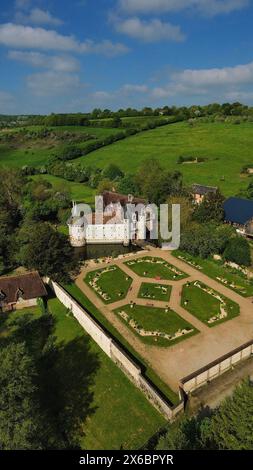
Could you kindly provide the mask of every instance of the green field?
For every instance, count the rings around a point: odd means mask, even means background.
[[[169,308],[165,309],[152,307],[142,306],[134,304],[136,305],[127,305],[119,308],[114,311],[123,322],[145,343],[151,345],[155,345],[163,347],[167,347],[173,345],[178,342],[188,338],[197,332],[192,325],[187,322],[175,312]],[[181,336],[175,337],[173,336],[181,330],[186,330]],[[141,335],[138,329],[146,331],[146,335]],[[149,334],[151,332],[155,332],[159,334],[157,336]],[[128,320],[123,316],[128,315]],[[168,338],[164,335],[167,335],[171,338]],[[132,323],[133,321],[135,325],[135,328]]]
[[[17,137],[17,140],[9,142],[0,142],[0,166],[13,167],[33,166],[35,167],[45,165],[52,154],[60,151],[63,147],[72,143],[70,138],[64,141],[47,138],[40,138],[24,139]],[[50,130],[60,135],[66,132],[77,134],[80,134],[80,140],[83,133],[91,136],[91,139],[95,138],[99,139],[119,132],[119,129],[109,128],[98,128],[75,126],[62,126],[52,127],[48,126]],[[25,128],[19,128],[9,129],[6,131],[0,131],[0,137],[6,133],[11,134],[22,135],[22,131],[39,131],[44,128],[41,126],[30,126]],[[84,140],[86,141],[75,144],[80,148],[84,148],[91,140]]]
[[[76,160],[88,165],[95,165],[101,168],[112,162],[118,165],[123,170],[134,174],[141,162],[148,158],[157,158],[167,170],[177,170],[182,171],[186,184],[199,183],[209,185],[219,186],[226,196],[237,194],[241,188],[245,188],[253,178],[249,177],[242,177],[240,173],[242,166],[253,162],[253,123],[244,123],[237,125],[230,123],[206,123],[200,122],[191,128],[188,123],[184,122],[165,126],[136,135],[98,150],[85,157]],[[203,163],[177,165],[177,159],[182,155],[204,157],[208,159]]]
[[[172,287],[168,285],[157,284],[151,283],[142,283],[140,289],[138,293],[138,297],[143,299],[152,300],[165,301],[163,302],[169,301],[171,294]]]
[[[124,264],[139,276],[144,277],[156,279],[173,280],[179,280],[187,277],[187,275],[161,258],[156,258],[147,256],[145,257],[136,259],[125,262]]]
[[[49,175],[36,175],[30,177],[36,181],[41,179],[47,181],[52,184],[53,188],[55,189],[59,188],[63,188],[67,189],[70,193],[71,198],[77,202],[81,202],[89,204],[94,207],[96,190],[95,190],[88,186],[83,183],[80,183],[68,181],[62,178]]]
[[[67,355],[70,366],[66,366],[63,376],[68,380],[68,386],[73,388],[70,393],[74,397],[80,384],[70,382],[74,377],[68,377],[72,365],[76,371],[89,370],[86,358],[81,356],[80,351],[87,349],[90,360],[92,356],[98,367],[94,370],[93,384],[90,385],[89,392],[93,393],[93,399],[91,405],[93,410],[84,423],[85,436],[82,441],[82,448],[93,450],[108,450],[121,448],[126,449],[137,449],[141,446],[161,427],[166,423],[164,418],[149,403],[144,396],[127,378],[120,370],[85,333],[76,320],[69,314],[64,306],[56,299],[49,299],[49,309],[55,320],[54,333],[58,347]],[[40,310],[35,307],[12,313],[6,317],[0,319],[0,339],[11,335],[16,328],[10,325],[14,320],[30,313],[37,319],[40,315]],[[48,393],[53,395],[48,397],[49,401],[54,399],[54,386],[48,383]],[[75,357],[75,364],[70,364]],[[74,346],[77,348],[75,353]]]
[[[218,315],[220,311],[221,301],[209,293],[204,291],[198,287],[193,283],[186,284],[183,288],[181,300],[181,305],[194,316],[206,324],[207,326],[212,327],[223,322],[231,319],[239,315],[240,311],[239,305],[227,298],[216,292],[212,290],[212,292],[219,295],[224,303],[227,312],[227,316],[225,318],[219,319]],[[211,323],[210,324],[210,319],[217,316],[217,320]],[[206,288],[208,287],[203,284],[198,283]]]
[[[194,257],[185,252],[177,250],[171,253],[176,257],[179,258],[179,257],[189,264],[202,272],[211,278],[231,289],[241,295],[245,297],[253,296],[253,280],[249,280],[244,274],[237,270],[223,265],[221,261],[216,261],[212,259],[205,259],[198,257]]]
[[[125,298],[132,283],[132,279],[125,273],[121,269],[116,266],[110,266],[103,269],[93,271],[87,274],[84,280],[89,287],[93,289],[96,294],[104,303],[108,304]]]

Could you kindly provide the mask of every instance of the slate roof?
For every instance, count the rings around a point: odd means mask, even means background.
[[[209,193],[216,193],[218,189],[217,187],[207,186],[202,185],[198,184],[194,184],[193,183],[192,188],[194,194],[198,194],[202,196],[203,196]]]
[[[235,223],[240,225],[244,225],[252,219],[253,219],[253,200],[249,200],[233,197],[231,197],[224,202],[225,220],[228,222]]]
[[[16,276],[6,276],[0,277],[0,301],[7,303],[17,303],[18,298],[20,294],[24,300],[34,299],[39,297],[46,296],[47,292],[43,282],[38,272],[36,271],[27,274]]]

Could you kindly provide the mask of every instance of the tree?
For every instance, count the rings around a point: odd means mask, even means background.
[[[204,416],[203,413],[191,418],[186,417],[169,426],[167,434],[159,440],[157,447],[160,450],[172,450],[176,449],[183,450],[187,449],[196,450],[198,449],[213,450],[217,449],[222,450],[251,450],[253,446],[253,422],[252,418],[253,410],[253,387],[249,380],[245,380],[241,385],[237,387],[232,396],[224,400],[217,410]]]
[[[107,179],[102,179],[99,183],[97,189],[97,194],[100,195],[105,191],[112,191],[114,189],[114,185],[112,181],[110,179],[106,178]]]
[[[199,224],[193,223],[186,227],[182,234],[180,248],[193,255],[194,256],[199,256],[203,258],[206,258],[216,253],[220,253],[224,247],[224,236],[227,243],[227,239],[224,234],[220,233],[220,228],[212,224]]]
[[[172,204],[179,204],[180,206],[180,213],[181,231],[183,231],[188,225],[191,220],[193,211],[193,206],[191,200],[186,196],[181,195],[183,196],[170,196],[167,201],[167,202],[169,206],[169,226],[171,230],[172,221],[172,217],[171,208]]]
[[[40,438],[39,440],[40,430],[40,420],[38,408],[37,389],[34,384],[37,376],[35,367],[31,358],[26,351],[24,343],[12,344],[6,347],[0,349],[0,362],[1,366],[0,371],[0,450],[24,450],[41,449]]]
[[[164,170],[161,166],[158,160],[154,159],[149,159],[144,161],[140,166],[137,172],[135,180],[137,185],[140,189],[140,193],[145,197],[152,203],[159,204],[164,203],[169,195],[179,195],[182,191],[182,176],[180,172],[174,172],[170,173]]]
[[[223,208],[224,198],[219,190],[214,193],[209,193],[204,197],[203,202],[196,207],[194,214],[194,219],[198,222],[203,223],[212,221],[215,222],[221,222],[224,218],[224,210]]]
[[[124,177],[120,179],[120,180],[117,184],[117,189],[119,193],[126,194],[126,195],[130,194],[134,195],[138,195],[138,188],[134,180],[134,177],[131,175],[125,175]]]
[[[102,173],[104,178],[113,181],[118,178],[121,178],[125,175],[117,165],[112,163],[106,166]]]
[[[247,240],[246,239],[239,236],[232,238],[227,244],[226,248],[224,252],[224,259],[227,261],[233,262],[239,265],[248,266],[250,266],[251,262],[251,259],[250,246]]]
[[[29,269],[35,269],[39,271],[41,275],[48,276],[57,281],[68,281],[71,273],[78,269],[78,261],[75,257],[73,248],[71,247],[67,236],[58,232],[48,223],[40,223],[42,222],[33,224],[32,229],[29,230],[29,224],[20,232],[19,236],[20,250],[18,256],[20,262]]]
[[[215,442],[218,448],[222,450],[252,450],[253,446],[253,388],[248,379],[246,380],[236,389],[232,397],[227,398],[221,405],[216,414],[212,417],[209,430],[206,437]]]

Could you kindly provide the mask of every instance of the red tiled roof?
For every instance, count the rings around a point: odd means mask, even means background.
[[[131,201],[129,201],[129,197],[128,195],[124,195],[116,192],[110,191],[104,191],[102,195],[104,200],[104,206],[108,206],[109,204],[114,203],[114,204],[119,202],[122,206],[124,206],[128,203],[139,204],[147,204],[146,200],[141,198],[133,197]]]
[[[16,276],[8,276],[0,277],[0,302],[1,300],[5,303],[13,303],[17,302],[18,298],[18,293],[20,292],[24,300],[33,299],[39,297],[46,296],[47,292],[43,282],[38,272],[36,271],[27,274]]]

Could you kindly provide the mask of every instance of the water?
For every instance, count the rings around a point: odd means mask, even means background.
[[[81,260],[85,260],[101,258],[111,256],[115,257],[122,254],[127,254],[127,253],[139,251],[141,248],[130,244],[130,245],[126,247],[121,244],[104,244],[95,245],[88,245],[79,248],[75,248],[75,253],[77,257]]]

